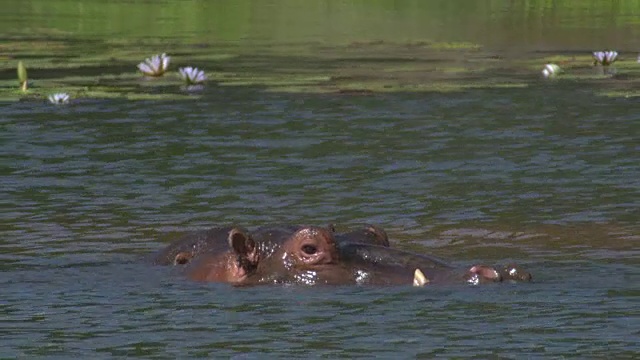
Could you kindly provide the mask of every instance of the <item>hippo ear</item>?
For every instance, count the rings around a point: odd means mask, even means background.
[[[228,235],[228,239],[229,245],[234,251],[238,255],[244,257],[249,257],[256,252],[256,246],[255,242],[249,235],[245,230],[238,228],[233,228]]]
[[[375,235],[376,239],[377,239],[376,244],[382,246],[389,247],[390,245],[388,235],[384,229],[379,226],[373,225],[368,223],[365,227],[366,231],[367,231]]]
[[[174,265],[182,265],[187,263],[192,259],[193,255],[189,252],[181,252],[177,254],[176,255],[174,259]]]

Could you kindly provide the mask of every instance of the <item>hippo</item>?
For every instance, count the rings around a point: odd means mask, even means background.
[[[174,241],[165,248],[154,254],[152,262],[157,265],[184,265],[188,263],[195,257],[202,253],[208,252],[219,253],[229,251],[229,244],[234,242],[232,238],[237,237],[242,238],[249,237],[248,231],[242,227],[234,226],[228,226],[226,227],[216,227],[206,230],[189,233]]]
[[[333,224],[329,224],[326,229],[332,234],[336,244],[357,243],[385,246],[390,246],[388,236],[384,230],[378,226],[370,224],[365,224],[362,228],[348,232],[342,233],[338,233]],[[309,227],[309,225],[272,225],[261,227],[251,232],[257,243],[264,244],[264,246],[272,248],[282,244],[286,238],[302,228]]]
[[[203,252],[194,257],[185,265],[184,270],[188,277],[194,280],[212,282],[222,282],[236,285],[245,282],[250,275],[254,274],[261,259],[264,255],[261,252],[258,245],[248,233],[244,232],[235,232],[232,236],[228,236],[227,248],[218,248]]]
[[[324,227],[296,225],[262,227],[250,232],[240,227],[217,227],[206,231],[193,233],[177,240],[158,253],[154,259],[157,264],[182,264],[186,276],[195,281],[221,282],[239,286],[267,284],[344,285],[410,285],[423,286],[429,284],[465,283],[476,284],[508,280],[515,281],[530,281],[531,275],[513,264],[499,269],[481,264],[463,269],[455,268],[445,261],[434,256],[413,253],[389,247],[388,237],[382,228],[371,225],[347,233],[336,233],[332,226]]]
[[[427,284],[445,284],[466,283],[475,285],[484,283],[508,281],[530,281],[532,278],[530,274],[514,264],[496,268],[488,265],[474,265],[468,268],[458,268],[454,267],[444,260],[430,255],[414,253],[397,249],[367,244],[360,244],[351,243],[339,245],[339,253],[342,262],[355,270],[353,278],[357,284],[392,285],[412,283],[417,286],[423,286]]]
[[[249,232],[244,228],[237,226],[227,226],[225,227],[215,227],[207,230],[192,232],[181,237],[153,255],[152,262],[156,265],[184,265],[202,253],[216,253],[230,251],[229,238],[241,233],[245,236],[250,236]],[[327,227],[335,234],[335,240],[340,243],[354,242],[385,246],[389,246],[388,236],[382,228],[374,225],[366,225],[361,229],[345,233],[336,233],[333,224]],[[255,242],[262,245],[265,251],[269,248],[280,245],[287,237],[305,225],[277,225],[259,228],[251,234],[257,238]]]
[[[275,272],[284,272],[281,267],[271,268],[266,265],[275,252],[285,246],[292,249],[298,239],[294,236],[300,229],[311,228],[303,225],[276,225],[256,229],[242,241],[235,244],[230,242],[225,251],[210,251],[201,253],[186,270],[187,276],[193,280],[213,282],[225,282],[237,285],[244,284],[257,284],[265,281],[259,280],[263,274],[269,274]],[[258,264],[263,263],[258,273]],[[246,279],[253,274],[251,281]],[[324,230],[328,232],[334,229]]]
[[[468,268],[460,268],[454,267],[444,260],[431,255],[419,254],[374,244],[344,241],[340,242],[324,229],[308,227],[300,229],[287,239],[280,238],[281,247],[273,247],[269,257],[262,260],[253,276],[247,278],[244,284],[268,284],[343,285],[408,285],[413,284],[418,286],[444,284],[481,284],[508,280],[515,281],[531,281],[531,275],[514,264],[501,268],[484,265],[474,265]],[[315,253],[321,254],[318,259],[313,260]],[[313,245],[309,245],[309,241],[313,241]]]
[[[186,271],[188,277],[193,280],[213,282],[225,282],[237,285],[252,285],[270,283],[281,283],[302,282],[308,284],[314,280],[307,274],[318,271],[324,272],[325,283],[339,283],[349,276],[346,270],[338,266],[338,244],[359,243],[389,246],[388,236],[382,229],[374,225],[367,225],[362,228],[351,232],[334,234],[335,230],[332,225],[327,228],[302,225],[281,225],[257,228],[249,234],[232,227],[236,237],[244,236],[244,238],[233,243],[231,237],[225,250],[211,251],[212,247],[198,254]]]
[[[353,243],[358,243],[376,245],[387,247],[390,246],[388,235],[381,227],[375,225],[367,224],[363,228],[345,233],[339,233],[334,234],[335,239],[338,244]],[[331,229],[335,232],[335,228],[331,225]]]
[[[303,282],[301,275],[306,272],[321,271],[326,271],[326,277],[336,281],[336,277],[343,277],[347,274],[336,274],[340,271],[330,271],[334,268],[338,269],[338,249],[331,229],[314,226],[281,226],[259,228],[244,239],[237,238],[235,243],[229,243],[230,249],[226,252],[206,252],[201,254],[188,265],[186,272],[188,278],[199,281],[218,282],[224,282],[236,285],[252,285],[272,283]]]
[[[346,241],[346,238],[339,242],[330,229],[312,226],[285,226],[261,228],[253,232],[248,244],[243,246],[233,245],[235,255],[223,256],[216,254],[205,254],[191,264],[187,276],[194,280],[232,283],[237,285],[282,284],[326,285],[427,285],[463,283],[476,284],[503,281],[503,276],[499,270],[485,265],[475,265],[469,268],[455,268],[443,260],[433,256],[408,252],[379,245]],[[510,277],[516,279],[514,271]],[[247,250],[255,250],[249,255]],[[519,270],[521,277],[525,271]],[[505,268],[504,273],[510,274]]]

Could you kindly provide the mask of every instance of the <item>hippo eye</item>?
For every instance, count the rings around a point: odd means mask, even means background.
[[[307,244],[302,246],[302,251],[307,254],[310,255],[316,254],[317,250],[316,246]]]

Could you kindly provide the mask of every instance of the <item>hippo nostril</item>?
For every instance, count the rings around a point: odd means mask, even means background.
[[[317,253],[317,248],[316,246],[307,244],[302,246],[302,250],[305,254],[309,255],[313,255]]]

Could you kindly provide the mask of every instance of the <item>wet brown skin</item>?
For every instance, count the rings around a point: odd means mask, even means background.
[[[227,249],[223,251],[210,251],[201,253],[190,262],[185,268],[185,272],[190,279],[198,281],[217,282],[222,282],[234,284],[239,284],[246,280],[248,276],[254,272],[261,258],[261,255],[256,242],[248,233],[239,231],[232,230],[229,234],[227,243],[228,245]]]
[[[335,239],[338,244],[355,243],[359,243],[389,247],[390,245],[387,233],[380,227],[375,225],[367,224],[363,228],[345,233],[340,233],[334,234]]]
[[[228,239],[232,231],[240,231],[246,234],[248,230],[235,226],[227,226],[225,227],[216,227],[202,231],[191,232],[181,237],[153,255],[151,262],[157,265],[185,265],[201,254],[206,253],[219,254],[230,251]],[[266,255],[282,245],[285,240],[296,231],[305,225],[277,225],[259,228],[251,233],[262,252]],[[355,242],[389,246],[387,234],[383,229],[374,225],[367,225],[360,229],[345,233],[335,234],[335,240],[341,243],[348,242]]]
[[[520,281],[525,282],[531,280],[531,275],[515,265],[509,265],[502,268],[484,265],[474,265],[468,268],[455,268],[443,260],[430,255],[414,253],[397,249],[365,244],[348,243],[339,245],[339,253],[341,266],[351,270],[351,276],[344,284],[353,283],[363,285],[395,285],[412,284],[417,268],[424,274],[430,285],[441,284],[480,284],[507,281]],[[319,274],[319,282],[323,282],[323,274]]]
[[[183,265],[188,263],[195,257],[203,253],[210,253],[221,254],[230,251],[229,243],[231,238],[239,233],[243,236],[248,237],[248,231],[241,227],[231,226],[225,227],[215,227],[207,230],[188,233],[173,242],[153,255],[152,262],[157,265]]]
[[[236,242],[230,242],[229,250],[225,252],[203,252],[186,267],[186,274],[191,280],[214,282],[223,282],[238,285],[254,285],[270,283],[293,282],[299,274],[309,271],[319,270],[337,262],[337,250],[334,237],[330,230],[321,227],[297,225],[286,225],[260,228],[251,233],[251,236],[242,237],[238,235]]]
[[[258,228],[251,233],[251,247],[256,253],[248,256],[243,249],[237,247],[227,252],[205,252],[200,254],[187,269],[187,276],[195,281],[226,282],[238,285],[252,285],[274,283],[302,283],[309,284],[314,282],[318,273],[322,273],[323,283],[347,283],[350,276],[349,270],[340,266],[337,248],[337,237],[344,243],[352,241],[365,242],[388,245],[388,237],[381,228],[369,224],[362,229],[334,236],[332,227],[327,228],[302,225],[278,225]]]
[[[388,238],[383,230],[372,226],[342,234],[334,234],[333,228],[297,225],[285,225],[259,228],[250,234],[240,228],[215,228],[205,237],[217,246],[202,247],[205,251],[195,252],[196,256],[189,257],[185,272],[189,278],[198,281],[221,282],[239,285],[275,284],[380,285],[409,285],[413,283],[415,270],[420,269],[428,280],[428,284],[442,284],[463,283],[478,284],[505,281],[530,281],[532,275],[513,264],[500,268],[477,264],[467,269],[456,269],[443,260],[429,255],[413,253],[387,247]],[[176,254],[176,260],[183,253],[175,250],[185,248],[171,244],[166,254]],[[182,244],[191,244],[187,238]],[[227,229],[226,238],[222,236]]]
[[[513,264],[508,264],[510,265],[500,267],[500,266],[495,267],[484,265],[475,265],[470,268],[464,277],[467,282],[471,284],[479,284],[493,282],[528,282],[532,281],[532,275],[517,265]]]
[[[532,280],[532,275],[528,272],[519,266],[515,264],[509,264],[500,268],[499,271],[503,281],[527,282]]]
[[[463,280],[460,272],[442,259],[424,254],[418,254],[393,248],[361,243],[345,243],[338,246],[341,265],[349,270],[351,276],[344,284],[387,286],[392,285],[409,285],[413,283],[415,270],[420,269],[426,276],[431,284],[460,282]],[[325,273],[319,277],[323,280]]]
[[[186,273],[189,278],[196,281],[213,282],[219,282],[235,284],[240,283],[246,279],[248,274],[247,269],[241,267],[234,253],[230,252],[215,254],[206,254],[194,260],[187,268]]]
[[[253,275],[248,278],[243,285],[268,284],[299,283],[308,284],[314,283],[317,273],[327,273],[326,277],[335,280],[347,274],[339,270],[339,257],[335,238],[330,230],[322,227],[310,226],[301,226],[290,234],[282,232],[274,236],[275,232],[271,230],[267,231],[272,244],[277,243],[282,245],[274,247],[266,247],[270,250],[269,255],[261,259]],[[258,234],[257,238],[265,239]]]
[[[330,230],[317,227],[301,227],[285,239],[287,232],[268,231],[270,242],[279,239],[276,243],[281,244],[267,257],[260,261],[254,274],[246,278],[241,285],[272,284],[337,285],[409,285],[413,283],[415,270],[420,269],[426,276],[431,284],[448,284],[463,283],[478,284],[503,281],[503,277],[498,270],[490,266],[476,265],[466,269],[454,268],[442,259],[424,254],[418,254],[382,246],[344,241],[340,244]]]

